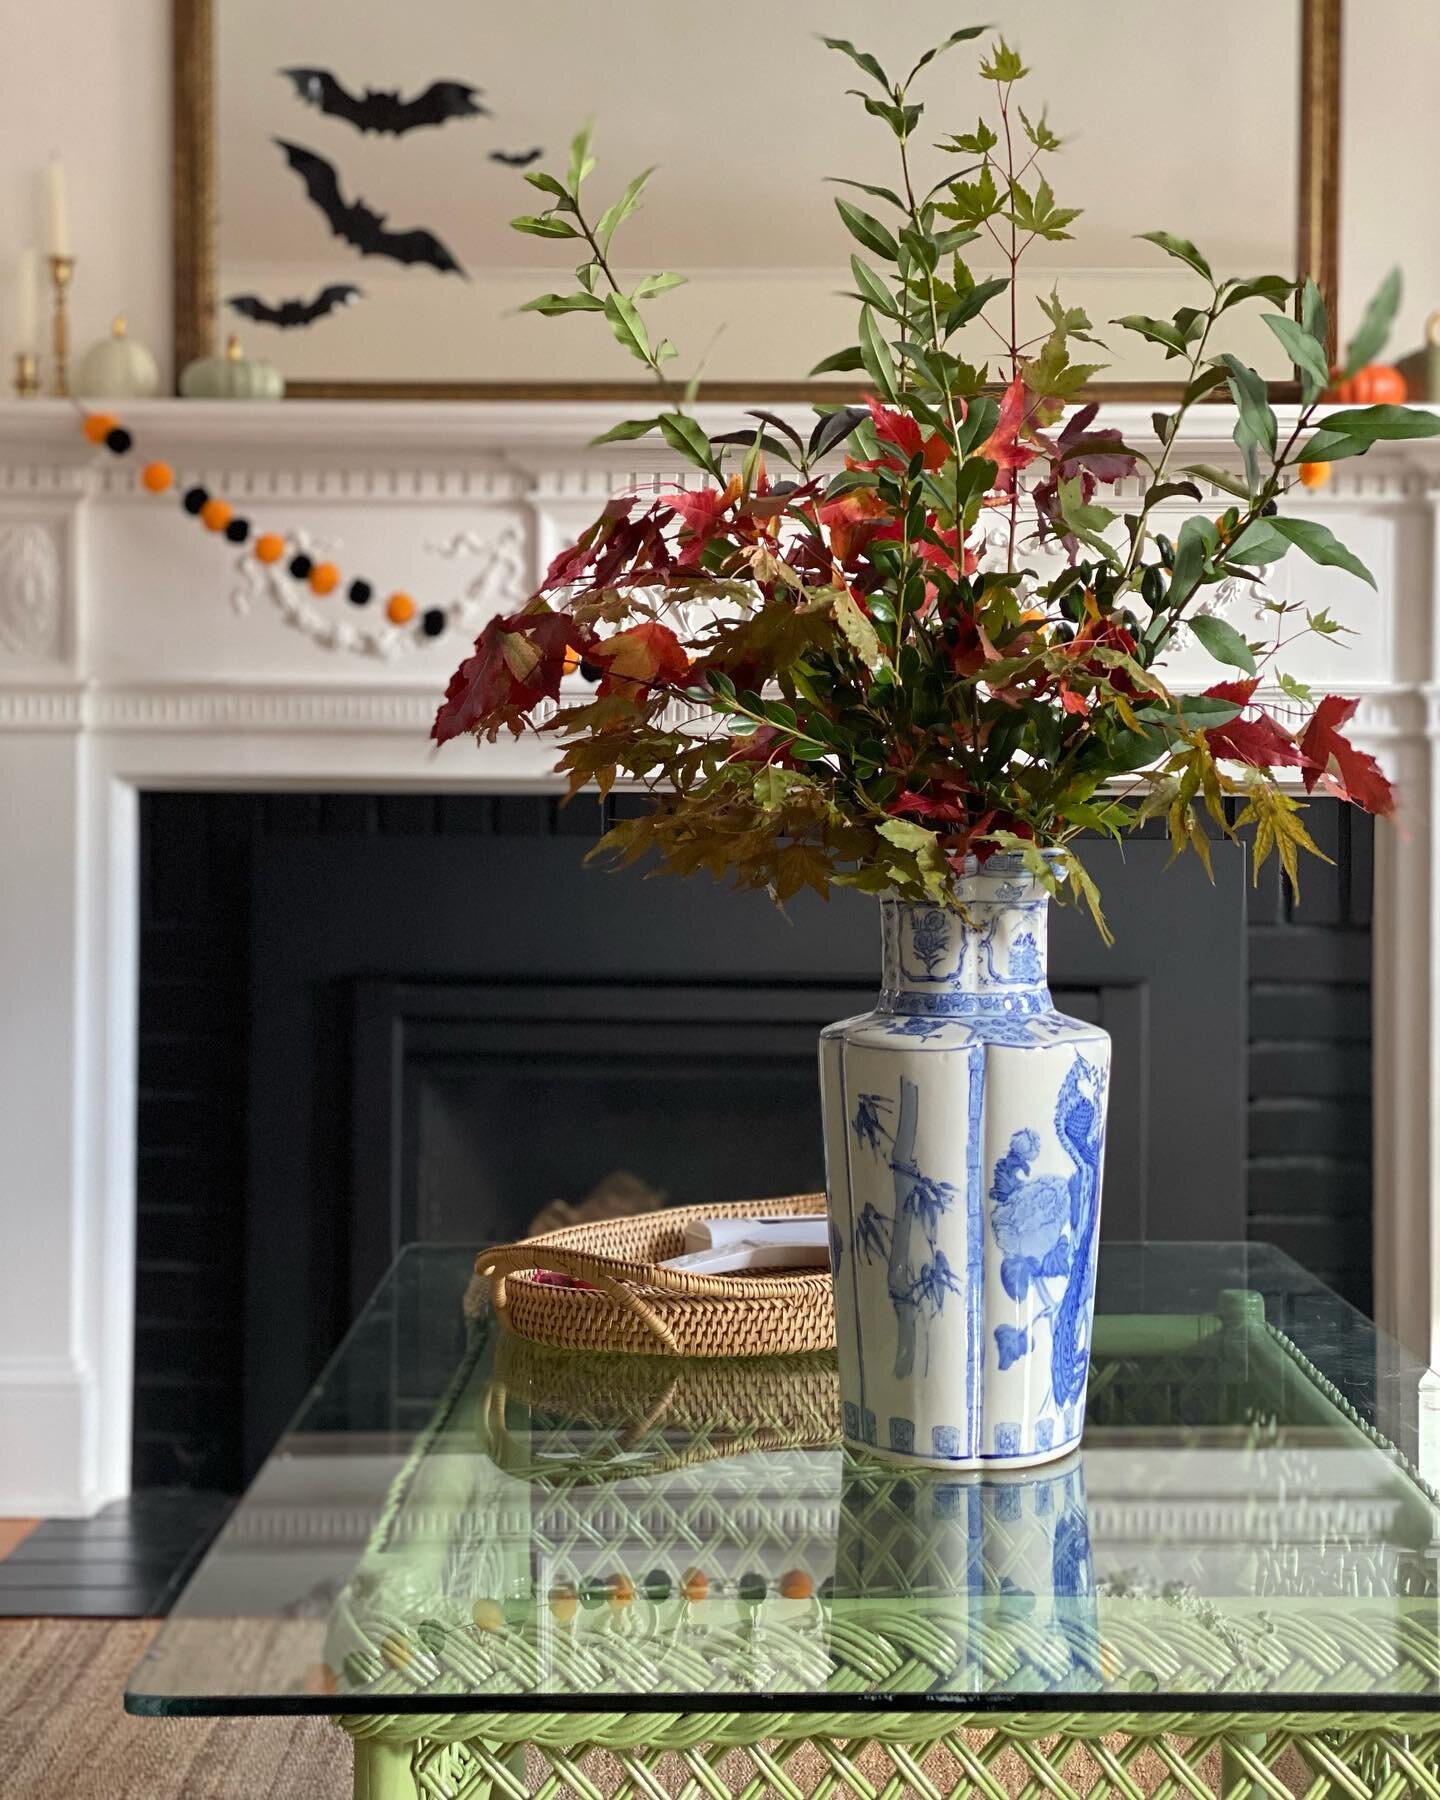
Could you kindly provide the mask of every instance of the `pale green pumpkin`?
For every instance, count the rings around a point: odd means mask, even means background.
[[[145,346],[127,336],[125,316],[115,317],[110,337],[94,344],[81,359],[75,383],[75,393],[85,398],[132,399],[153,397],[159,389],[159,375],[155,358]]]
[[[231,336],[224,355],[201,358],[188,364],[180,378],[180,392],[186,398],[228,400],[273,400],[282,398],[285,391],[284,377],[276,367],[266,362],[246,358],[237,337]]]

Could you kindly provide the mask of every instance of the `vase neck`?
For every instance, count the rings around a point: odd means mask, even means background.
[[[963,877],[956,885],[954,900],[946,904],[918,904],[882,897],[882,987],[877,1010],[902,1014],[950,1014],[1040,1011],[1052,1009],[1046,970],[1048,896],[1042,884],[1016,868],[996,868],[997,856],[979,873]]]

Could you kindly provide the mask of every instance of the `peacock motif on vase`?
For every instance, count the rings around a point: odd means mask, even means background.
[[[1093,1295],[1093,1248],[1098,1219],[1106,1072],[1078,1052],[1060,1090],[1054,1117],[1054,1136],[1073,1166],[1069,1177],[1031,1171],[1041,1149],[1041,1134],[1028,1127],[1014,1133],[1007,1151],[998,1159],[990,1189],[992,1234],[1002,1253],[1000,1279],[1004,1292],[1025,1312],[1025,1323],[1004,1322],[993,1329],[1001,1371],[1035,1352],[1042,1334],[1049,1337],[1050,1394],[1054,1406],[1070,1405],[1083,1390],[1089,1351],[1088,1328],[1082,1331]]]

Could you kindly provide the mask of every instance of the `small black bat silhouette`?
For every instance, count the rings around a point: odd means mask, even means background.
[[[380,255],[404,264],[424,263],[442,273],[452,271],[465,276],[465,271],[441,240],[429,231],[420,228],[399,232],[385,230],[386,216],[369,208],[361,199],[348,204],[340,193],[336,171],[325,158],[303,147],[278,138],[273,140],[286,156],[289,166],[302,176],[309,198],[323,211],[333,233],[365,255]]]
[[[485,115],[488,110],[475,99],[480,90],[458,81],[436,81],[412,99],[402,100],[397,90],[384,91],[367,88],[363,95],[352,94],[328,69],[289,68],[278,71],[293,83],[297,96],[326,114],[341,117],[363,133],[373,132],[398,136],[421,127],[442,125],[452,119]]]
[[[285,329],[307,326],[340,307],[351,304],[362,296],[362,289],[350,284],[336,284],[325,287],[314,299],[307,302],[298,298],[286,299],[274,305],[253,294],[229,296],[226,303],[234,312],[250,319]]]
[[[543,153],[543,148],[538,147],[522,152],[512,152],[497,150],[489,153],[489,159],[509,167],[524,168],[535,162]]]

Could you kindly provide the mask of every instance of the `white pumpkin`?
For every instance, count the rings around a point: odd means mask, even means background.
[[[179,384],[182,397],[201,399],[244,400],[273,400],[282,398],[285,390],[284,377],[272,364],[245,358],[238,336],[230,336],[224,355],[201,358],[188,364],[182,373]]]
[[[160,388],[157,362],[147,347],[127,336],[125,316],[115,317],[110,336],[94,344],[81,359],[75,382],[75,393],[84,398],[133,399],[154,397]]]

